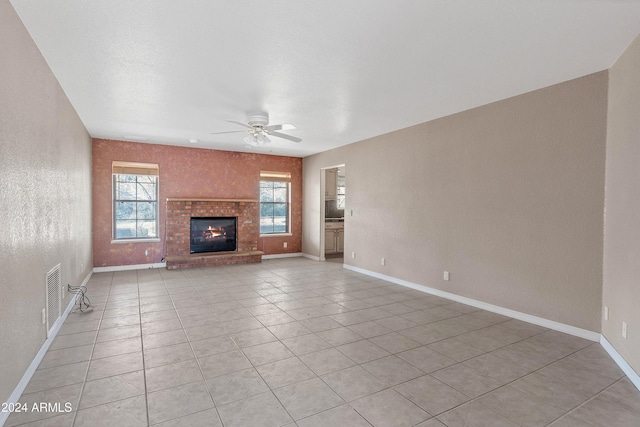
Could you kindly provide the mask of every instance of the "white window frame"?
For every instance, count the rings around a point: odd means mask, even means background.
[[[159,210],[158,206],[159,194],[159,169],[157,164],[115,161],[112,164],[112,224],[111,243],[118,243],[143,242],[159,242]],[[153,236],[127,237],[117,237],[117,230],[116,207],[119,202],[126,202],[116,198],[117,194],[116,189],[116,178],[118,175],[141,176],[151,176],[155,177],[155,196],[154,200],[141,199],[137,200],[126,200],[136,202],[153,202],[155,213]],[[136,217],[136,221],[140,220]]]
[[[281,202],[264,202],[261,198],[262,191],[259,191],[259,201],[260,237],[291,236],[291,178],[291,172],[286,172],[260,171],[260,177],[259,190],[262,190],[262,183],[268,181],[285,183],[287,188],[286,215],[286,231],[281,231],[266,233],[262,233],[262,203],[283,203]]]

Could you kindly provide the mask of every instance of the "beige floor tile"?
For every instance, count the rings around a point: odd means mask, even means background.
[[[233,372],[208,379],[207,383],[215,404],[219,406],[269,391],[269,388],[258,373],[254,368],[250,368],[244,370]]]
[[[226,335],[226,330],[222,323],[217,323],[215,324],[209,324],[185,328],[185,332],[189,341],[194,341]]]
[[[137,396],[100,405],[78,411],[74,425],[80,427],[88,426],[95,427],[106,426],[104,427],[121,426],[148,426],[147,414],[144,396]]]
[[[46,353],[42,361],[38,367],[39,370],[42,369],[65,365],[90,360],[93,348],[92,344],[83,346],[68,348],[57,350],[51,350]]]
[[[183,343],[164,347],[149,349],[144,351],[144,356],[145,368],[152,368],[168,364],[187,361],[196,357],[189,343]]]
[[[222,427],[222,423],[216,409],[209,409],[198,412],[175,419],[154,425],[154,427]]]
[[[432,415],[437,415],[449,410],[470,400],[467,396],[451,387],[428,375],[426,375],[401,384],[395,387],[395,390]]]
[[[295,355],[280,342],[276,341],[276,342],[267,343],[241,349],[254,366],[257,366],[292,357]]]
[[[87,375],[87,381],[113,376],[136,371],[143,369],[143,360],[142,353],[135,352],[137,353],[129,353],[121,355],[95,359],[90,362],[89,369]]]
[[[150,424],[154,424],[179,418],[213,408],[214,404],[204,381],[201,381],[161,390],[147,395],[147,404]]]
[[[517,427],[517,424],[510,421],[499,414],[487,408],[476,402],[472,401],[464,404],[452,410],[436,417],[448,427],[481,427],[485,426],[498,427]]]
[[[145,394],[145,385],[144,372],[141,370],[129,373],[86,382],[83,389],[79,407],[79,409],[83,409]]]
[[[218,412],[225,427],[243,427],[250,426],[254,427],[269,426],[283,426],[289,422],[293,421],[272,392],[268,392],[251,397],[224,405],[218,406]]]
[[[273,390],[275,395],[295,421],[315,414],[319,412],[339,406],[345,403],[336,393],[319,378],[314,378],[303,381]]]
[[[299,357],[315,374],[322,375],[347,368],[355,365],[355,362],[334,348],[330,348],[323,350],[303,355]]]
[[[204,380],[196,359],[191,359],[186,361],[162,365],[157,367],[149,368],[145,369],[145,373],[147,389],[149,393],[163,389],[189,383]]]
[[[382,348],[367,340],[359,341],[339,346],[335,348],[357,363],[365,363],[380,358],[385,357],[391,354]]]
[[[151,321],[142,323],[141,329],[144,335],[157,333],[175,330],[182,329],[182,324],[179,319],[176,317],[172,318],[163,320]]]
[[[319,332],[316,334],[333,346],[337,346],[346,344],[362,340],[364,338],[347,327],[342,326],[337,328],[332,329]]]
[[[369,339],[372,342],[392,354],[403,352],[415,348],[420,347],[420,344],[396,332],[392,332],[387,334],[373,337]]]
[[[309,379],[313,378],[317,375],[305,365],[301,360],[296,357],[286,359],[262,365],[257,367],[257,370],[262,377],[271,388],[274,389]]]
[[[433,350],[426,346],[422,346],[407,351],[395,354],[400,358],[411,364],[426,373],[433,372],[458,363],[457,361]]]
[[[290,338],[282,340],[282,343],[295,354],[299,356],[301,355],[326,349],[332,347],[329,343],[325,341],[314,333]]]
[[[97,342],[102,342],[109,341],[118,340],[136,337],[141,335],[141,327],[137,324],[133,324],[135,325],[121,326],[112,328],[100,329],[97,338]]]
[[[351,402],[351,406],[369,422],[375,427],[398,427],[405,426],[409,427],[431,418],[431,415],[421,409],[413,403],[392,389],[387,389]]]
[[[424,372],[403,360],[395,356],[389,356],[362,364],[362,367],[374,375],[389,387],[397,385],[426,374]]]
[[[270,342],[278,340],[267,328],[260,328],[241,332],[238,332],[230,334],[232,338],[238,346],[242,348]]]
[[[58,366],[50,368],[39,369],[34,373],[24,391],[24,393],[32,393],[48,389],[57,388],[73,384],[81,383],[84,381],[89,363],[88,361],[81,362]]]
[[[244,354],[239,350],[223,353],[198,358],[201,370],[205,378],[209,378],[245,369],[250,368],[251,364]]]
[[[97,331],[91,331],[89,332],[84,332],[80,333],[57,336],[54,340],[49,349],[52,350],[57,350],[67,348],[89,345],[94,343],[97,335]]]
[[[355,366],[321,376],[322,380],[326,382],[336,393],[346,401],[349,402],[374,393],[387,388],[385,384],[373,375],[360,366]]]
[[[160,332],[160,333],[144,335],[143,340],[144,348],[147,349],[162,347],[187,342],[187,336],[183,330],[172,330],[174,331]]]
[[[92,359],[96,359],[120,355],[128,353],[138,352],[142,351],[142,342],[140,336],[119,340],[107,341],[95,344],[92,356]]]
[[[345,404],[332,409],[327,410],[308,417],[297,421],[297,425],[300,427],[320,427],[333,426],[366,427],[370,427],[371,425],[349,405]]]

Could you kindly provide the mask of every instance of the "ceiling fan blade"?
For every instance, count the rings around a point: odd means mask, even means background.
[[[288,135],[277,132],[269,132],[269,135],[285,139],[295,142],[297,142],[297,143],[302,141],[302,139]]]
[[[243,133],[247,131],[241,130],[239,131],[233,131],[217,132],[209,133],[212,135],[222,134],[237,133]]]
[[[292,124],[287,123],[283,123],[285,124],[282,124],[266,126],[265,129],[272,131],[285,130],[291,130],[296,129],[296,126]]]
[[[238,121],[227,120],[227,122],[228,122],[240,125],[247,128],[252,129],[252,127],[245,123],[237,122]]]

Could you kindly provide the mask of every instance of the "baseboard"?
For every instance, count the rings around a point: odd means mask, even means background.
[[[638,390],[640,390],[640,376],[635,371],[617,351],[605,337],[601,335],[600,342],[602,346],[626,375]]]
[[[298,253],[289,253],[277,254],[263,255],[262,258],[264,260],[273,259],[284,258],[297,257],[301,257],[304,255],[300,252]]]
[[[601,335],[598,333],[558,322],[524,313],[462,296],[417,284],[350,265],[344,264],[344,268],[353,271],[384,280],[433,295],[451,300],[492,312],[510,317],[547,328],[583,338],[595,342],[599,342]]]
[[[52,327],[49,335],[32,361],[14,390],[5,403],[9,404],[18,402],[24,391],[55,338],[57,334],[75,305],[77,296],[77,292],[70,300],[68,305],[65,310]],[[0,412],[0,426],[3,426],[10,414],[10,412]],[[93,272],[91,270],[83,281],[81,286],[86,286]]]
[[[309,259],[316,261],[321,261],[320,257],[305,253],[302,253],[302,256]]]
[[[139,264],[131,265],[112,266],[104,267],[94,267],[93,270],[94,273],[110,272],[120,271],[135,270],[151,269],[158,268],[166,268],[166,263],[162,262],[160,263]]]

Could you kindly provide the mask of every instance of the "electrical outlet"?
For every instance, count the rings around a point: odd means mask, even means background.
[[[608,320],[609,318],[609,311],[608,306],[604,306],[604,320]]]
[[[44,326],[46,323],[46,310],[44,307],[41,312],[41,321]]]
[[[381,258],[381,265],[384,266],[385,264],[385,258]]]
[[[627,323],[623,321],[622,324],[622,336],[625,340],[627,337]]]
[[[354,259],[355,259],[355,252],[351,252],[351,258]]]
[[[287,248],[288,247],[288,243],[286,242],[284,242],[283,245],[284,248]]]
[[[444,271],[443,277],[445,281],[449,281],[450,279],[450,275],[449,271]]]

